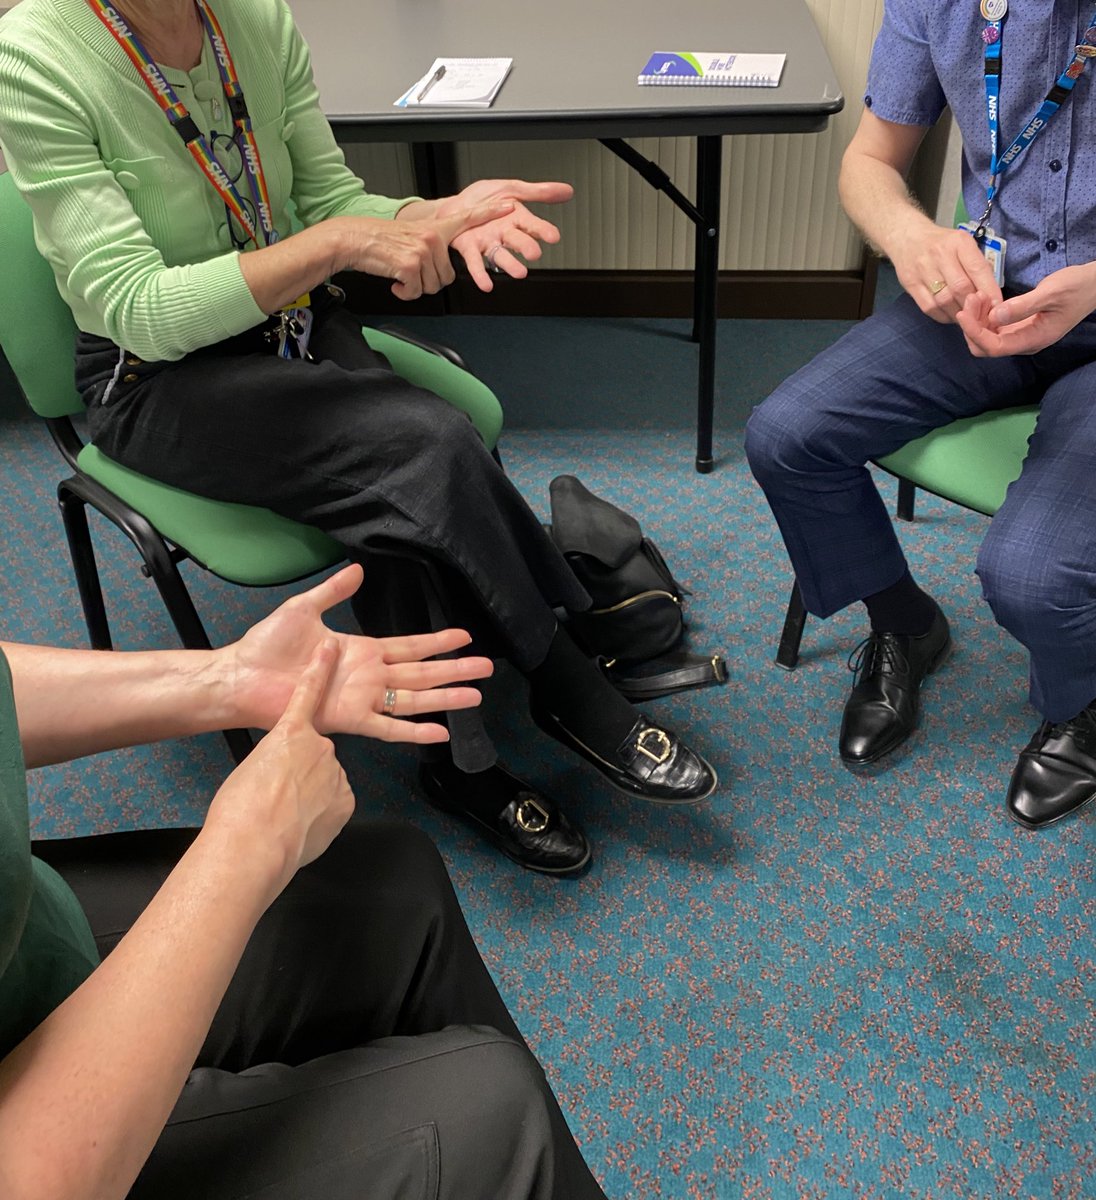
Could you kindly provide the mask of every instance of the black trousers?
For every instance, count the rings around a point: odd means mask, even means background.
[[[553,607],[583,610],[590,600],[536,517],[484,446],[468,417],[439,397],[410,385],[364,342],[358,321],[341,309],[318,309],[310,347],[316,362],[278,359],[257,329],[192,354],[177,363],[128,363],[110,342],[81,334],[77,344],[77,385],[88,405],[89,427],[95,444],[113,460],[158,480],[215,499],[260,505],[324,530],[358,559],[372,549],[397,546],[425,555],[443,574],[447,623],[471,629],[480,652],[509,659],[522,672],[541,664],[557,627]],[[483,769],[494,760],[493,748],[462,742],[459,719],[454,726],[454,757],[465,770]],[[383,590],[385,572],[372,570],[366,587]],[[408,627],[367,630],[374,634],[420,632]],[[399,597],[385,607],[398,614],[403,605]]]
[[[395,823],[353,822],[322,857],[302,871],[260,920],[173,1114],[131,1193],[132,1200],[410,1200],[605,1200],[573,1140],[539,1065],[527,1049],[475,948],[440,858],[425,834]],[[84,906],[102,954],[111,952],[194,837],[193,831],[149,831],[35,844],[34,852],[61,872]]]

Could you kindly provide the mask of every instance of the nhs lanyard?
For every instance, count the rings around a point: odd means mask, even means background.
[[[981,0],[980,10],[986,21],[981,36],[985,46],[984,59],[985,88],[990,139],[990,177],[987,187],[986,209],[978,222],[975,238],[984,238],[988,221],[1005,172],[1044,130],[1051,118],[1068,99],[1077,80],[1085,70],[1088,59],[1096,54],[1096,11],[1092,16],[1081,43],[1075,47],[1072,59],[1051,87],[1036,113],[1003,153],[998,156],[1000,142],[999,127],[999,107],[1004,21],[1008,8],[1008,0]]]
[[[206,0],[196,0],[207,38],[214,52],[226,101],[235,127],[242,142],[241,155],[250,193],[258,219],[258,229],[238,191],[214,155],[206,138],[158,66],[115,8],[105,0],[88,0],[89,5],[128,56],[191,155],[255,245],[259,246],[258,234],[261,229],[264,244],[269,245],[278,240],[263,168],[241,84],[219,22]]]

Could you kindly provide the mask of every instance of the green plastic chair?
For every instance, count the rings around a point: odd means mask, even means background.
[[[1038,415],[1038,406],[1022,406],[960,419],[910,442],[898,450],[875,461],[877,465],[898,479],[897,517],[912,522],[917,487],[963,507],[992,517],[1003,503],[1008,486],[1019,476]],[[798,586],[794,583],[777,652],[776,663],[789,670],[796,666],[807,615]],[[956,224],[968,218],[961,195],[956,208]]]
[[[0,346],[31,409],[44,420],[73,474],[58,483],[58,499],[92,648],[111,649],[112,641],[86,513],[89,504],[114,524],[134,543],[143,560],[142,572],[154,581],[185,647],[208,650],[210,642],[177,567],[187,558],[226,581],[252,587],[280,585],[304,579],[343,560],[345,549],[325,534],[263,508],[211,500],[152,480],[113,461],[79,436],[71,418],[84,410],[73,381],[74,320],[56,288],[52,271],[35,246],[30,212],[7,173],[0,174],[0,258],[9,295],[18,297],[18,304],[0,305]],[[455,351],[412,340],[408,334],[365,328],[362,335],[406,380],[440,395],[468,414],[489,448],[494,449],[502,427],[502,408],[489,388],[465,369]],[[229,730],[224,732],[235,758],[240,761],[254,744],[246,730]]]

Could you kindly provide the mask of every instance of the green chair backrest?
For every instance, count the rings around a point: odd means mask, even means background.
[[[445,358],[381,330],[366,326],[361,333],[372,349],[384,354],[394,371],[414,385],[434,393],[469,416],[488,449],[494,449],[503,426],[503,411],[495,394],[477,377]]]
[[[74,321],[56,286],[52,270],[34,243],[30,209],[17,191],[9,172],[0,174],[0,268],[10,303],[0,305],[0,345],[30,406],[40,417],[60,417],[82,412],[84,407],[74,387],[73,361]]]

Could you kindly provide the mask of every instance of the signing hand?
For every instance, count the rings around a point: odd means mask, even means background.
[[[513,278],[525,278],[528,272],[523,260],[536,261],[542,256],[541,243],[556,244],[561,236],[555,225],[533,213],[525,206],[526,202],[561,203],[572,199],[573,189],[570,184],[554,182],[532,183],[519,180],[484,180],[471,184],[455,196],[439,202],[438,211],[443,215],[450,211],[481,209],[492,202],[509,201],[512,205],[511,211],[474,225],[469,224],[449,243],[461,254],[473,280],[481,291],[490,292],[493,288],[493,282],[484,260]]]
[[[969,296],[980,294],[994,305],[1000,305],[1003,297],[990,266],[972,236],[964,231],[926,225],[919,221],[911,224],[909,236],[889,240],[887,248],[901,284],[925,314],[939,323],[954,323]]]
[[[320,856],[353,814],[354,798],[331,741],[317,731],[317,719],[332,683],[340,651],[333,637],[324,638],[302,672],[279,720],[242,764],[238,765],[213,798],[202,832],[202,838],[228,838],[229,845],[242,834],[270,868],[270,880],[275,896],[299,868]]]
[[[408,210],[417,211],[417,205],[410,205],[394,220],[359,217],[335,218],[325,224],[336,238],[339,248],[333,270],[349,269],[393,280],[391,291],[399,299],[409,301],[426,294],[435,294],[454,280],[455,276],[448,247],[466,230],[487,225],[513,212],[514,202],[503,196],[493,195],[452,207],[446,214],[437,214],[435,219],[415,219],[401,216]]]
[[[1047,276],[1032,291],[992,305],[977,297],[970,297],[957,318],[971,352],[975,357],[996,357],[1033,354],[1055,343],[1096,308],[1096,263],[1063,268]]]
[[[221,653],[232,678],[243,725],[269,729],[278,721],[308,664],[323,641],[333,640],[337,653],[331,676],[316,713],[316,728],[324,732],[345,732],[390,741],[423,743],[446,741],[449,735],[443,724],[406,721],[412,715],[473,707],[482,699],[477,688],[450,685],[459,681],[486,678],[494,669],[488,658],[472,657],[422,661],[467,646],[471,639],[465,631],[453,629],[431,634],[379,639],[334,633],[322,622],[325,611],[351,596],[362,582],[362,567],[352,564],[305,593],[291,598]],[[397,694],[392,716],[382,712],[388,688]]]

